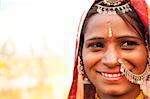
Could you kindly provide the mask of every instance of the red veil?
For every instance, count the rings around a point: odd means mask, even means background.
[[[74,65],[73,78],[72,85],[70,89],[69,96],[68,94],[68,99],[84,99],[84,91],[85,91],[84,87],[82,74],[81,76],[78,72],[78,54],[79,40],[82,27],[83,23],[88,11],[92,5],[95,1],[93,0],[93,1],[90,7],[85,10],[82,16],[79,24],[77,37],[76,40],[75,58]],[[145,1],[143,0],[130,0],[131,5],[133,6],[140,18],[145,26],[145,28],[148,32],[148,9]],[[95,95],[95,94],[94,90],[92,93],[94,93],[91,95]],[[89,99],[91,99],[90,97]]]

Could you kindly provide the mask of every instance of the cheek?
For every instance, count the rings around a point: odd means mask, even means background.
[[[138,58],[135,58],[135,62],[136,61],[138,66],[137,67],[137,71],[139,71],[139,73],[143,72],[145,70],[147,62],[147,55],[146,50],[144,54],[144,52],[142,53],[143,52],[135,54],[135,56]]]
[[[134,67],[133,72],[138,73],[142,73],[145,69],[147,62],[147,52],[145,48],[142,48],[136,51],[134,51],[132,52],[127,54],[127,52],[125,56],[124,54],[124,58],[128,60],[129,62],[133,64]]]
[[[83,48],[82,55],[83,62],[86,73],[87,72],[94,68],[96,64],[100,61],[101,57],[100,59],[100,53],[96,52],[98,53],[94,53],[87,50],[89,49]]]

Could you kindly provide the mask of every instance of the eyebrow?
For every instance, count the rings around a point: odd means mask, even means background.
[[[86,41],[97,40],[101,40],[105,38],[101,37],[92,37],[84,40]]]
[[[123,35],[125,36],[120,36],[116,38],[119,39],[132,38],[142,40],[142,38],[140,37],[135,36],[131,35]]]

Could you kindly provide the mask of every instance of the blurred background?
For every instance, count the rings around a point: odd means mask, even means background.
[[[68,92],[71,85],[73,66],[74,53],[75,41],[76,32],[80,17],[84,8],[83,4],[86,5],[87,0],[27,0],[0,0],[0,99],[67,99]]]
[[[90,4],[91,0],[31,0],[0,0],[0,99],[67,99],[68,92],[71,85],[73,68],[74,51],[75,43],[75,38],[79,21],[83,11],[86,7]],[[149,0],[146,1],[150,4]]]

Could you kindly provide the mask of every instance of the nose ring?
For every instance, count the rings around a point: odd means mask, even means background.
[[[121,71],[123,75],[132,83],[138,84],[142,84],[143,82],[147,80],[149,74],[149,70],[150,70],[149,66],[147,66],[145,71],[141,74],[138,75],[133,73],[129,70],[127,69],[125,65],[121,59],[120,59],[117,61],[121,64],[120,69],[120,73]]]

